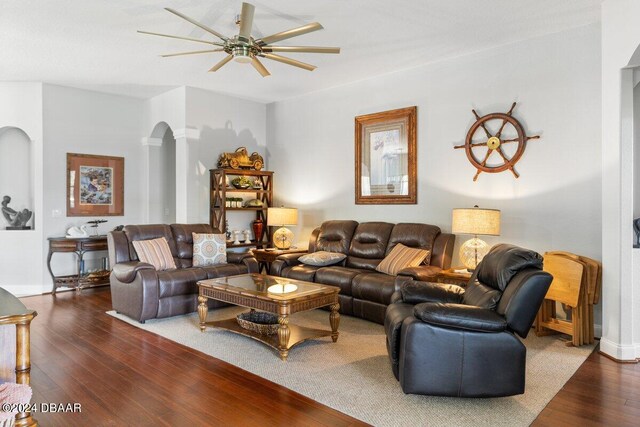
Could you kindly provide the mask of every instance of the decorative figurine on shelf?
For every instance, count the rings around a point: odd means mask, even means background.
[[[244,243],[250,244],[251,242],[251,231],[248,229],[247,229],[243,231],[245,239]]]
[[[238,189],[247,189],[252,186],[252,181],[248,178],[244,176],[240,177],[238,177],[232,180],[231,182],[234,187]]]
[[[239,244],[241,243],[239,239],[240,239],[240,233],[242,233],[238,230],[234,230],[232,231],[234,238],[233,244]]]
[[[9,226],[6,227],[7,230],[28,230],[32,228],[25,224],[31,219],[33,212],[25,208],[21,211],[17,211],[7,206],[11,201],[11,196],[5,195],[1,204],[2,206],[1,210],[3,215]]]
[[[219,158],[217,166],[218,168],[249,169],[261,170],[264,164],[264,160],[260,154],[254,151],[249,157],[246,147],[241,147],[232,153],[222,153]]]
[[[637,218],[633,220],[633,226],[635,234],[635,242],[633,246],[635,248],[640,248],[640,218]]]
[[[230,230],[229,229],[229,225],[228,220],[225,220],[225,235],[226,241],[230,241],[231,240],[231,236],[232,234]]]
[[[89,233],[87,232],[86,227],[87,226],[83,225],[79,227],[75,226],[70,227],[67,231],[65,237],[70,238],[82,238],[89,237]]]
[[[261,180],[258,178],[256,178],[253,182],[252,187],[253,189],[260,190],[263,188]]]
[[[253,231],[256,241],[256,243],[259,243],[262,239],[263,231],[264,227],[264,223],[262,219],[258,218],[252,222],[252,227]]]
[[[264,205],[264,204],[261,200],[257,199],[251,199],[244,203],[244,207],[250,207],[248,208],[257,207],[263,207]]]
[[[91,224],[91,226],[94,230],[94,236],[98,236],[98,228],[99,224],[104,223],[105,223],[109,220],[101,219],[94,219],[96,220],[87,221],[88,224]]]

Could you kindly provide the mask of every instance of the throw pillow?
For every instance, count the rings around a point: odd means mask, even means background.
[[[140,261],[153,265],[156,270],[159,271],[176,268],[176,266],[167,241],[165,237],[155,239],[147,240],[133,241],[133,245]]]
[[[346,255],[341,253],[335,252],[322,251],[318,251],[301,256],[298,260],[302,263],[307,265],[318,266],[327,266],[339,263],[346,258]]]
[[[192,266],[202,266],[223,264],[227,264],[226,245],[226,238],[225,234],[218,234],[196,233],[192,233],[193,239],[193,255]]]
[[[394,276],[401,270],[405,268],[419,266],[428,255],[431,252],[425,249],[413,248],[408,247],[400,243],[398,243],[384,259],[380,263],[376,268],[377,271]]]

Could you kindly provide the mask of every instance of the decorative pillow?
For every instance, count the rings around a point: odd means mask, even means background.
[[[425,249],[413,248],[408,247],[400,243],[398,243],[384,259],[380,263],[376,268],[377,271],[394,276],[401,270],[405,268],[419,266],[428,255],[429,255],[430,251]]]
[[[216,234],[196,233],[192,233],[193,239],[193,255],[192,266],[199,266],[227,264],[226,245],[226,238],[225,234]]]
[[[327,266],[339,263],[346,258],[346,255],[341,253],[335,252],[321,251],[317,251],[312,253],[301,256],[298,260],[302,263],[307,265],[318,266]]]
[[[153,265],[156,270],[159,271],[176,268],[176,266],[167,241],[165,237],[155,239],[147,240],[133,241],[133,245],[140,261]]]

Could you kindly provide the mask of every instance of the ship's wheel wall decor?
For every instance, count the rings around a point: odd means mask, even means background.
[[[520,122],[512,116],[516,103],[515,101],[507,113],[493,113],[480,117],[476,110],[472,110],[476,120],[469,130],[463,145],[454,146],[454,150],[464,148],[469,162],[478,170],[472,180],[477,180],[481,172],[494,173],[510,170],[516,179],[520,177],[514,167],[524,152],[528,140],[540,138],[538,136],[527,136]],[[502,145],[516,143],[517,147],[514,154],[509,158],[503,149]],[[487,125],[492,121],[502,121],[497,132],[492,133]],[[498,154],[503,162],[496,164],[488,164],[488,161],[494,152]],[[473,150],[477,147],[487,147],[487,151],[479,158]],[[517,136],[503,139],[503,134],[508,132],[509,128],[513,128]],[[475,142],[476,132],[483,136],[484,141],[480,142]]]

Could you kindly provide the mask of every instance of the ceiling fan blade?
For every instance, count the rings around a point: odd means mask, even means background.
[[[233,55],[230,54],[211,68],[209,71],[210,72],[214,72],[218,70],[226,64],[233,59]]]
[[[240,18],[240,22],[239,37],[244,39],[248,42],[250,40],[252,27],[255,7],[248,3],[242,3],[242,9]]]
[[[198,54],[208,53],[221,52],[225,50],[223,48],[219,48],[217,49],[207,50],[195,51],[183,52],[179,53],[167,54],[159,55],[162,57],[170,57],[187,55]]]
[[[305,46],[262,46],[262,51],[267,53],[274,52],[288,52],[311,53],[336,54],[340,53],[340,47],[327,47]]]
[[[263,38],[256,41],[256,43],[263,46],[272,43],[287,39],[305,34],[311,32],[323,29],[322,25],[316,22],[288,30],[277,33]]]
[[[268,53],[263,54],[263,56],[269,59],[280,62],[290,65],[305,69],[305,70],[312,71],[316,69],[317,67],[309,64],[288,58],[279,55]]]
[[[138,33],[158,36],[171,38],[185,40],[213,45],[220,46],[224,46],[224,43],[214,42],[198,39],[186,37],[171,35],[159,33],[137,30]]]
[[[170,8],[164,8],[169,12],[185,20],[214,35],[224,41],[229,40],[226,37],[214,30],[206,26],[191,18],[190,18],[175,10]]]
[[[264,66],[256,57],[252,57],[252,62],[251,62],[254,68],[264,77],[270,76],[269,72]]]

